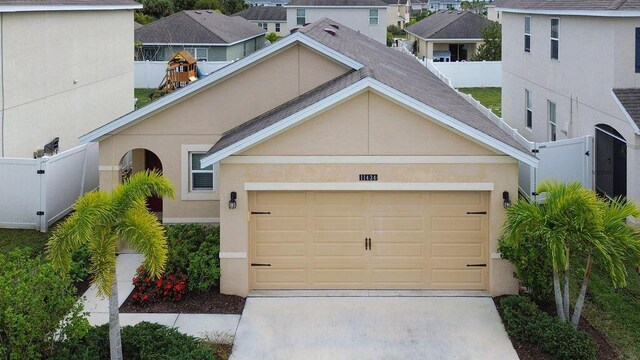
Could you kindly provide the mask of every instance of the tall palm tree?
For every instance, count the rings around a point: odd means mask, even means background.
[[[553,284],[557,315],[563,322],[570,322],[576,327],[579,322],[594,258],[600,260],[609,273],[615,287],[626,286],[626,262],[630,256],[640,256],[640,237],[638,231],[625,223],[625,218],[640,216],[637,206],[632,202],[619,199],[610,201],[599,198],[593,191],[583,188],[579,182],[565,183],[548,181],[541,184],[536,191],[544,196],[541,202],[534,200],[521,200],[507,209],[507,218],[502,230],[502,239],[507,245],[516,247],[524,241],[537,241],[531,239],[544,239],[548,247],[553,267]],[[570,316],[569,281],[570,277],[570,255],[577,252],[585,253],[587,258],[581,290],[572,316]]]
[[[54,266],[64,271],[69,271],[72,251],[84,245],[89,246],[92,280],[100,295],[109,297],[109,333],[111,360],[119,360],[123,359],[120,333],[116,269],[116,250],[118,238],[126,240],[132,248],[143,255],[145,259],[145,267],[152,276],[159,276],[163,271],[167,255],[166,237],[163,228],[156,217],[148,211],[145,201],[150,196],[173,197],[173,185],[156,171],[146,171],[135,174],[113,189],[110,193],[102,191],[91,192],[78,199],[74,207],[75,212],[55,230],[47,243],[47,257]]]

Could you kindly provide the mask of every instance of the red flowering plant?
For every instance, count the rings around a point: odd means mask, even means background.
[[[132,296],[135,303],[142,304],[154,303],[161,301],[181,301],[187,289],[187,276],[184,274],[166,274],[157,278],[153,279],[143,265],[137,269],[136,275],[133,279],[134,290]]]

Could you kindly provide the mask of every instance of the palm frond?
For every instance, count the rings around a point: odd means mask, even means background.
[[[160,197],[174,198],[174,189],[172,184],[167,178],[163,177],[159,171],[153,170],[147,170],[133,175],[122,184],[115,187],[112,192],[115,207],[119,211],[123,213],[133,204],[141,200],[154,195]]]
[[[111,231],[111,228],[103,228],[97,232],[94,241],[88,242],[91,266],[91,271],[94,275],[92,283],[96,285],[99,294],[107,297],[111,295],[111,287],[116,279],[116,253],[117,238],[116,234]]]

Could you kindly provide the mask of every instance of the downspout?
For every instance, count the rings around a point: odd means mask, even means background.
[[[0,117],[1,150],[0,157],[5,157],[5,133],[4,129],[5,117],[5,99],[4,82],[5,78],[4,67],[4,44],[3,35],[4,33],[3,28],[4,22],[3,20],[4,14],[0,12],[0,76],[2,76],[0,83],[0,93],[2,98],[2,102],[1,107],[2,113]]]

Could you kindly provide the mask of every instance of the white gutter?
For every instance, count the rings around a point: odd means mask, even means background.
[[[29,12],[63,11],[102,11],[125,10],[134,10],[143,8],[143,4],[119,5],[46,5],[24,5],[20,6],[0,5],[0,13]]]
[[[579,10],[567,10],[545,9],[525,9],[502,7],[496,7],[497,12],[498,11],[509,13],[529,14],[548,15],[584,16],[603,17],[640,17],[640,10],[585,10],[587,9]]]

